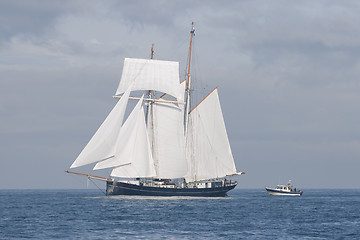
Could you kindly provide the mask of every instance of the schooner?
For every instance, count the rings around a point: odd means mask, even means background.
[[[203,196],[208,197],[225,196],[228,191],[236,187],[237,182],[226,180],[227,176],[245,174],[241,172],[237,172],[226,130],[217,89],[212,90],[201,102],[191,109],[191,98],[192,94],[190,73],[191,51],[194,34],[194,24],[192,24],[190,34],[190,48],[186,80],[180,83],[179,72],[179,62],[158,60],[153,60],[153,46],[150,59],[125,58],[121,79],[114,98],[119,99],[115,106],[94,135],[70,167],[75,168],[90,164],[95,164],[92,170],[111,169],[110,178],[101,177],[69,171],[66,172],[106,181],[106,195],[113,195],[180,196]],[[138,102],[124,121],[125,112],[131,99]],[[130,96],[133,91],[142,91],[143,95],[139,97]]]

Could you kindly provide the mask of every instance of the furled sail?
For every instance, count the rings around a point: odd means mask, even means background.
[[[175,97],[179,100],[183,100],[184,94],[179,84],[179,63],[172,61],[166,61],[147,59],[141,59],[125,58],[123,70],[121,80],[118,88],[116,92],[116,95],[124,92],[132,82],[134,84],[131,91],[142,90],[153,90],[163,92],[171,95]]]
[[[171,103],[163,103],[157,102],[152,105],[153,115],[153,133],[152,138],[153,154],[158,178],[177,178],[184,177],[187,171],[187,163],[185,155],[184,121],[184,105],[179,105]]]
[[[70,168],[73,168],[82,166],[107,159],[114,156],[116,149],[116,145],[114,145],[118,137],[121,126],[124,116],[131,88],[129,86],[128,88],[97,131],[77,158],[73,163]]]
[[[189,166],[189,171],[186,177],[186,181],[195,181],[215,178],[219,178],[236,173],[236,169],[229,142],[224,122],[218,95],[217,89],[215,89],[190,113],[189,120],[189,126],[186,145],[188,162]]]
[[[146,129],[144,113],[142,105],[143,101],[143,98],[141,98],[123,125],[120,131],[116,144],[118,146],[117,150],[112,158],[99,162],[95,165],[94,170],[121,166],[133,169],[137,170],[139,175],[138,174],[131,177],[144,175],[144,172],[151,175],[151,176],[155,176],[153,165],[153,160],[152,158]]]

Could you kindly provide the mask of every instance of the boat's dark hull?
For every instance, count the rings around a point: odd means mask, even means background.
[[[208,188],[166,188],[145,186],[137,185],[121,182],[107,181],[107,186],[106,191],[107,195],[130,195],[153,196],[181,196],[204,197],[223,197],[227,196],[227,192],[235,188],[236,184],[229,185],[225,186]]]

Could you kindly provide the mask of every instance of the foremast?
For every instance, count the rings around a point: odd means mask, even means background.
[[[188,128],[189,117],[190,109],[190,105],[191,101],[190,97],[191,77],[190,73],[191,65],[192,44],[192,43],[195,30],[194,28],[194,24],[192,21],[192,24],[190,34],[190,45],[189,52],[188,67],[187,71],[186,88],[186,102],[185,121],[185,134],[187,134]]]

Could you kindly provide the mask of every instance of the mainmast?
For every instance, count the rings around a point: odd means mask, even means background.
[[[154,44],[152,44],[151,50],[151,54],[150,59],[153,59],[154,55]],[[150,89],[148,92],[148,98],[151,98],[152,94],[152,92]],[[150,102],[149,100],[149,105],[147,106],[150,106]]]
[[[192,21],[192,24],[190,34],[191,35],[190,40],[189,56],[188,67],[187,77],[186,88],[186,103],[185,122],[185,133],[187,133],[188,123],[189,119],[190,105],[190,93],[191,79],[190,72],[191,60],[192,46],[192,42],[195,30],[194,28],[194,24]]]
[[[154,163],[156,174],[158,174],[158,160],[153,156],[155,156],[154,147],[155,142],[154,133],[154,128],[153,109],[153,101],[151,100],[153,96],[153,92],[150,90],[148,90],[147,96],[148,94],[147,110],[147,125],[150,142],[151,149],[153,158],[154,159]],[[154,44],[152,44],[151,51],[150,59],[153,59],[154,55]]]
[[[147,121],[148,129],[150,129],[150,126],[148,125],[152,125],[152,119],[150,124],[150,116],[151,118],[150,114],[152,114],[151,112],[151,108],[152,102],[150,99],[147,103]],[[154,55],[154,44],[152,44],[151,51],[150,59],[153,59]],[[153,98],[152,97],[152,91],[150,90],[148,90],[147,94],[149,99]],[[151,127],[152,129],[152,126]]]
[[[150,129],[149,126],[150,124],[149,123],[151,111],[151,107],[152,101],[150,100],[147,103],[147,124],[149,129]],[[154,44],[152,44],[151,50],[151,54],[150,59],[153,59],[154,53]],[[152,97],[152,91],[150,90],[148,90],[147,95],[149,99],[153,98]]]
[[[154,44],[152,44],[151,51],[151,55],[150,59],[153,59],[154,53]]]

